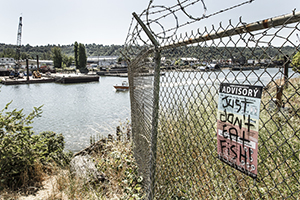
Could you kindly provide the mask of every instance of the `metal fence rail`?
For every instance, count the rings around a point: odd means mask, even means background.
[[[300,124],[299,107],[300,81],[299,74],[293,71],[290,64],[295,54],[300,51],[298,38],[300,33],[300,12],[249,24],[240,21],[236,26],[229,22],[227,26],[220,25],[209,30],[179,37],[166,38],[157,42],[155,37],[147,41],[142,41],[140,35],[148,31],[147,26],[143,27],[143,22],[138,22],[125,47],[124,56],[129,62],[129,80],[130,84],[132,132],[135,156],[144,179],[144,183],[147,189],[148,199],[297,199],[300,195]],[[263,87],[260,105],[258,136],[257,177],[253,178],[221,161],[218,154],[217,139],[218,104],[220,85],[225,83],[249,85]]]

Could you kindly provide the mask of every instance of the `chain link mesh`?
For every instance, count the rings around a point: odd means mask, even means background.
[[[247,24],[241,21],[234,25],[230,22],[225,26],[221,25],[193,34],[176,37],[167,37],[160,41],[160,46],[156,49],[146,40],[141,40],[143,31],[137,24],[133,30],[132,34],[128,36],[123,54],[129,63],[129,80],[130,84],[132,132],[135,156],[151,199],[298,199],[300,195],[300,133],[299,98],[300,83],[299,73],[293,71],[290,64],[295,54],[300,50],[297,38],[300,33],[299,17],[300,13],[294,13],[275,20],[263,21],[259,23]],[[257,179],[252,178],[223,163],[218,159],[217,146],[217,114],[220,83],[229,83],[264,86],[261,101],[259,123],[258,156],[258,170]],[[160,73],[155,74],[155,52],[160,52],[161,58]],[[159,109],[154,110],[155,93],[155,84],[159,84]],[[156,149],[153,149],[153,141],[152,134],[155,129],[157,133]],[[157,124],[153,123],[155,112],[158,112]],[[160,81],[154,81],[157,75]],[[151,159],[155,153],[155,160]]]

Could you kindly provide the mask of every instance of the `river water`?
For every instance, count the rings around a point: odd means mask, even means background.
[[[130,120],[130,104],[129,91],[123,92],[116,92],[112,85],[120,84],[128,78],[114,77],[100,77],[100,82],[69,84],[46,83],[40,84],[18,85],[9,85],[11,86],[2,85],[0,95],[0,109],[4,108],[6,104],[12,100],[10,108],[24,109],[24,113],[28,114],[32,111],[34,106],[37,107],[43,105],[42,109],[43,113],[41,118],[37,118],[32,125],[35,133],[46,131],[52,131],[64,134],[67,150],[76,151],[88,146],[90,142],[90,136],[114,134],[117,126]],[[177,86],[170,84],[164,85],[162,82],[162,87],[168,87],[175,89],[181,87],[187,87],[191,89],[191,86],[204,84],[208,85],[213,83],[215,79],[226,82],[261,85],[265,86],[271,79],[271,77],[278,78],[282,78],[282,70],[275,68],[271,68],[266,70],[247,71],[242,72],[223,70],[219,72],[168,72],[161,78],[163,83],[176,82]],[[289,69],[289,77],[293,78],[299,75]],[[173,79],[174,76],[179,77],[178,81]],[[189,77],[189,79],[182,79],[182,77]],[[154,77],[146,77],[151,80]],[[202,83],[199,80],[207,80]]]
[[[7,103],[13,100],[9,108],[24,109],[24,113],[28,114],[32,111],[34,106],[37,107],[43,105],[42,110],[42,117],[34,119],[33,130],[36,134],[43,131],[52,131],[63,134],[66,142],[65,146],[67,150],[77,151],[89,145],[91,136],[105,135],[115,133],[116,127],[130,119],[130,108],[129,91],[123,92],[116,92],[112,85],[120,84],[128,78],[112,77],[100,77],[100,82],[69,84],[46,83],[23,85],[2,85],[0,95],[0,109],[3,109]]]

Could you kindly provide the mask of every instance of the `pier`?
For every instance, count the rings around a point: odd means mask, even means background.
[[[53,82],[65,84],[74,83],[79,83],[88,82],[99,81],[99,76],[97,75],[73,74],[54,74],[48,76],[42,75],[42,77],[40,78],[33,78],[31,75],[29,78],[25,77],[21,78],[16,78],[18,77],[11,78],[7,76],[0,77],[0,83],[4,85],[14,85],[23,84],[42,83],[49,83]]]
[[[99,76],[97,75],[86,75],[68,74],[66,75],[60,74],[55,76],[55,82],[58,83],[66,84],[71,83],[77,83],[90,82],[99,81]]]
[[[29,79],[25,78],[11,78],[4,76],[6,77],[1,77],[0,80],[1,80],[0,83],[6,85],[13,85],[24,84],[41,83],[47,83],[54,82],[55,78],[53,77],[48,77],[34,78],[30,77]]]

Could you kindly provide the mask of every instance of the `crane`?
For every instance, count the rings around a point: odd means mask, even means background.
[[[21,42],[22,26],[22,16],[20,16],[19,21],[17,36],[17,46],[16,53],[17,63],[15,67],[15,74],[17,74],[18,67],[19,69],[20,67],[20,54]]]

